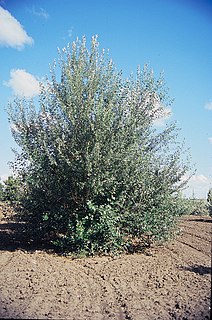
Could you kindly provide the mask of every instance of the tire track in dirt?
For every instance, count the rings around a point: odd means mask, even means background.
[[[185,234],[190,236],[193,237],[194,237],[207,242],[208,244],[208,235],[201,236],[197,234],[195,234],[186,230],[188,228],[184,228],[183,232],[184,236]]]
[[[110,263],[113,263],[113,258],[111,262],[111,260],[106,261],[98,272],[96,272],[96,270],[92,268],[90,264],[85,264],[84,267],[85,269],[86,267],[95,279],[97,276],[100,286],[104,288],[106,284],[110,286],[115,295],[116,306],[118,319],[121,320],[133,320],[133,319],[129,311],[129,309],[125,299],[123,296],[122,292],[117,288],[111,280],[110,282],[110,277],[106,275],[105,269],[109,266]],[[105,305],[104,310],[104,312],[108,317],[109,313]]]
[[[12,254],[10,258],[10,256],[5,256],[1,257],[0,264],[0,268],[1,270],[7,266],[9,264],[10,264],[13,258],[13,256]]]
[[[187,246],[193,249],[194,250],[195,250],[201,253],[202,254],[204,254],[208,256],[209,258],[210,256],[210,255],[204,252],[203,253],[201,249],[199,249],[193,245],[187,242],[182,240],[178,240],[177,242]]]
[[[197,264],[201,264],[205,266],[211,263],[211,225],[212,219],[208,217],[207,220],[203,217],[195,217],[191,216],[184,219],[186,220],[179,223],[179,227],[181,227],[181,231],[180,236],[178,236],[173,245],[168,244],[167,248],[176,254],[183,262],[188,264],[192,264],[191,255],[194,261],[195,259]]]
[[[198,231],[201,235],[201,233],[203,230],[201,226],[198,229],[198,224],[196,229],[193,225],[178,224],[180,225],[178,226],[183,228],[183,232],[186,232],[187,228],[188,230],[192,230],[194,232],[190,232],[194,235],[198,235]],[[209,230],[205,230],[205,226],[204,228],[204,233],[206,236],[211,235],[211,231]]]

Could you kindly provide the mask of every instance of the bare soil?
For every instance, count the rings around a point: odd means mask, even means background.
[[[150,248],[143,254],[122,255],[117,257],[100,257],[75,259],[71,257],[64,257],[44,251],[40,246],[33,244],[33,248],[26,240],[22,231],[22,225],[4,217],[0,211],[0,297],[0,318],[27,319],[55,319],[96,320],[117,319],[121,320],[176,319],[210,319],[211,293],[211,227],[212,219],[208,217],[196,216],[186,216],[179,220],[181,232],[177,239],[162,246]]]

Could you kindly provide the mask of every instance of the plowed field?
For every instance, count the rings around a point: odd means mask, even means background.
[[[58,256],[44,251],[38,248],[28,249],[21,238],[21,225],[4,219],[1,215],[0,233],[0,318],[27,319],[57,319],[94,320],[119,319],[138,320],[159,319],[163,320],[170,319],[210,319],[211,279],[211,217],[189,216],[180,219],[181,232],[177,239],[162,246],[149,249],[143,254],[122,255],[116,258],[108,257],[100,257],[76,259]]]

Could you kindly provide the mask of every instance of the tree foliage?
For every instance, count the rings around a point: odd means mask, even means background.
[[[4,200],[3,199],[3,185],[0,180],[0,201]]]
[[[20,196],[21,189],[21,185],[19,179],[12,176],[10,176],[2,183],[0,183],[0,200],[3,201],[10,202],[8,203],[13,204],[18,203]]]
[[[177,141],[177,128],[173,123],[159,131],[154,125],[156,120],[164,116],[166,108],[171,104],[162,75],[157,79],[146,65],[142,71],[138,68],[136,77],[124,79],[121,72],[117,71],[105,50],[100,51],[97,37],[92,38],[90,49],[86,48],[86,39],[84,37],[59,52],[59,58],[51,69],[51,77],[41,87],[38,105],[34,100],[16,99],[8,108],[13,137],[22,150],[17,154],[14,169],[21,179],[24,192],[22,203],[26,213],[25,219],[41,234],[51,234],[56,244],[64,249],[83,251],[90,253],[114,251],[128,247],[129,239],[149,234],[156,239],[162,239],[168,236],[175,220],[175,216],[181,214],[180,193],[184,183],[180,180],[188,170],[188,165],[182,156],[184,151],[182,144]]]
[[[205,216],[209,215],[210,211],[210,207],[208,202],[204,199],[185,199],[186,204],[185,205],[187,204],[187,214],[192,215]]]
[[[208,193],[207,198],[208,208],[210,216],[212,216],[212,188],[211,188]]]

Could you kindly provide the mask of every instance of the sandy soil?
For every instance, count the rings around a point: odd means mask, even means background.
[[[211,279],[211,217],[183,217],[180,222],[181,234],[176,240],[159,247],[151,248],[144,254],[122,255],[116,258],[108,257],[102,257],[75,259],[68,257],[62,257],[42,251],[38,246],[30,249],[21,233],[22,225],[1,217],[0,232],[0,318],[27,319],[55,319],[96,320],[117,319],[121,320],[176,319],[210,319]]]

